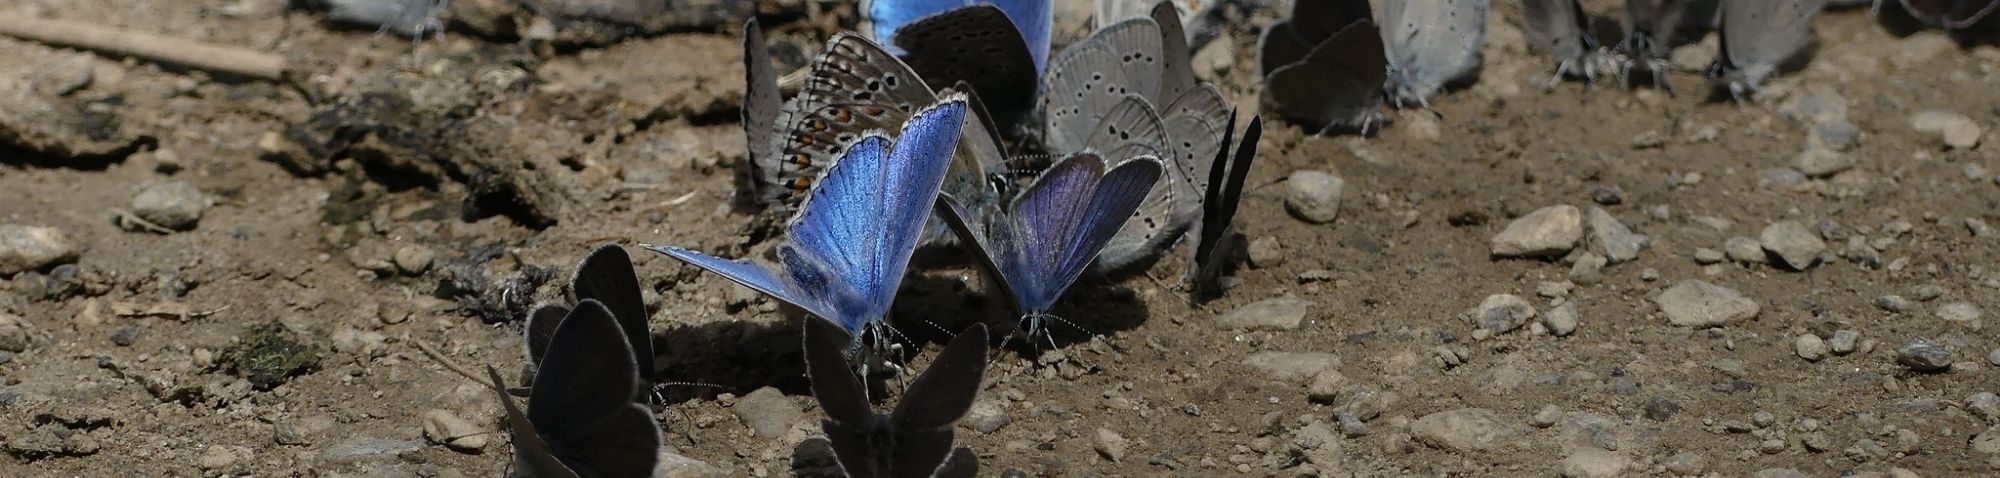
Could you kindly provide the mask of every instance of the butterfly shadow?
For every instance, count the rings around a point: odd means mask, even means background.
[[[1892,0],[1886,2],[1875,17],[1877,24],[1890,34],[1898,38],[1906,38],[1922,31],[1942,28],[1927,24],[1922,20],[1915,17]],[[1971,25],[1961,29],[1943,28],[1945,33],[1962,49],[1969,49],[1983,45],[2000,45],[2000,20],[1996,20],[2000,15],[1989,15]]]
[[[810,389],[804,373],[801,349],[802,337],[797,317],[777,322],[728,320],[656,331],[653,335],[656,362],[663,385],[661,389],[669,404],[709,397],[725,392],[741,395],[767,386],[776,388],[787,395],[808,395]]]
[[[1051,312],[1052,318],[1042,319],[1043,332],[1029,338],[1020,329],[1020,317],[998,289],[986,286],[989,279],[973,268],[933,270],[907,276],[895,308],[894,322],[910,346],[920,347],[933,343],[943,345],[959,332],[978,322],[993,328],[996,345],[1005,345],[1031,359],[1052,349],[1067,349],[1074,345],[1091,341],[1093,337],[1135,329],[1144,322],[1149,313],[1133,287],[1153,287],[1142,278],[1114,281],[1103,276],[1087,273],[1072,286]],[[972,281],[959,281],[960,274],[972,275]]]
[[[802,441],[795,445],[791,462],[792,476],[803,478],[848,478],[840,468],[829,441],[824,437],[813,437]],[[971,447],[959,446],[954,449],[944,465],[932,476],[942,478],[970,478],[979,476],[979,466],[976,453]]]

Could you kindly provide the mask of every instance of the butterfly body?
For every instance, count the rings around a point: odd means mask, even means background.
[[[912,114],[894,141],[878,131],[864,134],[822,175],[787,225],[785,240],[776,250],[780,268],[774,270],[758,264],[723,259],[676,247],[651,246],[647,248],[718,274],[788,303],[856,335],[856,350],[864,335],[873,337],[875,355],[887,355],[891,342],[884,322],[930,213],[931,205],[945,181],[967,111],[966,100],[955,96]],[[870,358],[862,366],[880,365]]]

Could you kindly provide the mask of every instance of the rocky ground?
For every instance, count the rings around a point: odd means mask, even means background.
[[[1241,284],[1216,301],[1192,305],[1170,280],[1085,281],[1056,312],[1099,338],[1058,327],[1063,347],[1037,358],[1003,355],[959,434],[987,476],[1974,476],[2000,473],[2000,340],[1982,327],[2000,308],[1999,48],[1847,10],[1821,16],[1813,60],[1741,105],[1710,94],[1698,74],[1717,49],[1714,35],[1675,50],[1674,94],[1571,82],[1543,91],[1554,62],[1528,53],[1511,2],[1496,7],[1478,83],[1432,98],[1440,115],[1401,111],[1377,138],[1322,137],[1269,122],[1237,227],[1251,239]],[[735,3],[607,19],[545,8],[538,22],[505,1],[451,1],[451,31],[421,45],[266,1],[0,1],[0,12],[129,28],[286,56],[294,73],[283,82],[247,81],[0,38],[0,229],[0,476],[496,476],[511,456],[493,394],[421,351],[426,346],[458,366],[520,367],[519,313],[559,294],[569,267],[597,243],[671,243],[738,257],[770,247],[731,202],[731,170],[745,158],[735,110],[742,88]],[[818,413],[800,374],[797,325],[766,298],[671,260],[637,252],[664,379],[708,385],[669,387],[667,476],[785,476],[826,463],[795,445],[817,434]],[[972,268],[945,259],[914,276],[896,309],[904,330],[926,345],[973,319],[1005,324]],[[1236,13],[1196,62],[1245,112],[1256,111],[1255,33],[1273,12]],[[784,1],[756,5],[774,37],[781,72],[793,71],[854,12],[835,3]],[[1080,36],[1083,2],[1071,2],[1059,37]],[[1586,2],[1599,17],[1621,12],[1619,2]],[[1150,275],[1178,278],[1181,266],[1167,260]]]

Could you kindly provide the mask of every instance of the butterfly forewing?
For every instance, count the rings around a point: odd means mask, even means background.
[[[1004,125],[1012,125],[1032,104],[1039,79],[1036,57],[1029,50],[1014,22],[997,6],[981,4],[957,8],[922,18],[898,29],[892,42],[905,52],[901,57],[914,71],[932,84],[947,85],[962,82],[970,83],[989,100],[994,116]]]
[[[608,244],[594,250],[578,265],[572,280],[572,289],[578,300],[591,299],[600,302],[611,311],[629,341],[636,358],[640,377],[647,382],[655,379],[649,320],[641,289],[629,255],[620,245]]]
[[[1386,58],[1381,54],[1383,44],[1379,31],[1372,22],[1359,22],[1345,28],[1314,48],[1304,60],[1280,68],[1267,76],[1261,99],[1265,108],[1310,129],[1334,127],[1364,128],[1379,117],[1378,108],[1382,99],[1380,92],[1386,79]]]
[[[741,118],[749,159],[746,163],[745,184],[755,193],[766,188],[779,189],[777,172],[781,170],[778,137],[779,117],[783,106],[765,37],[755,17],[745,21],[744,58],[746,89]]]
[[[1112,108],[1130,95],[1144,99],[1158,97],[1164,73],[1162,59],[1161,34],[1158,25],[1149,18],[1138,18],[1123,21],[1095,33],[1084,41],[1065,49],[1049,68],[1044,84],[1043,110],[1045,117],[1045,141],[1050,152],[1060,154],[1080,151],[1094,128]]]
[[[527,417],[555,457],[583,476],[631,476],[649,474],[657,461],[661,435],[648,407],[634,401],[641,387],[638,366],[618,321],[601,303],[588,299],[580,301],[556,329],[530,393]]]

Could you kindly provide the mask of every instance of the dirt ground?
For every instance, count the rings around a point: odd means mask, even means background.
[[[1003,355],[959,437],[978,456],[980,476],[1531,476],[1610,471],[1635,476],[1845,476],[1871,472],[1964,477],[2000,474],[1999,355],[1982,319],[2000,314],[1999,178],[2000,47],[1873,19],[1865,8],[1823,14],[1811,62],[1741,105],[1713,95],[1698,71],[1716,51],[1714,34],[1676,50],[1671,94],[1570,81],[1542,91],[1555,62],[1527,52],[1513,2],[1496,2],[1478,83],[1433,97],[1438,114],[1398,111],[1378,137],[1320,136],[1269,121],[1236,227],[1259,245],[1237,288],[1196,306],[1172,280],[1085,281],[1056,312],[1102,338],[1059,327],[1062,360]],[[286,82],[242,81],[0,37],[0,224],[56,228],[76,252],[0,280],[0,476],[497,476],[512,456],[493,394],[420,351],[420,344],[469,369],[491,364],[513,379],[522,361],[518,316],[532,303],[560,297],[569,268],[597,243],[673,244],[736,257],[770,247],[731,204],[733,167],[746,160],[735,107],[742,92],[739,20],[689,18],[595,31],[561,20],[553,38],[482,15],[512,2],[455,0],[451,31],[421,45],[266,1],[5,0],[0,11],[128,28],[287,56],[295,73]],[[797,317],[724,279],[632,247],[648,296],[662,379],[708,385],[667,387],[672,402],[658,411],[671,451],[669,476],[787,476],[825,461],[795,446],[820,432],[799,364]],[[1495,258],[1491,241],[1515,219],[1554,204],[1601,209],[1650,240],[1634,260],[1585,271],[1578,252],[1542,259]],[[914,273],[896,309],[900,327],[933,353],[944,333],[974,321],[1008,322],[971,267],[948,260]],[[1275,12],[1236,12],[1196,63],[1244,112],[1256,112],[1255,33]],[[818,40],[854,22],[852,7],[790,0],[759,5],[783,73],[805,64]],[[1758,305],[1755,317],[1707,327],[1674,326],[1658,304],[1667,289],[1698,280],[1734,290]],[[1724,258],[1729,238],[1757,238],[1780,221],[1798,221],[1827,245],[1804,272],[1758,257]],[[1286,176],[1308,169],[1345,179],[1337,221],[1315,225],[1288,214]],[[191,229],[161,234],[131,219],[159,218],[142,193],[183,182],[199,192],[172,205],[200,212]],[[1468,314],[1494,293],[1522,297],[1539,315],[1517,330],[1486,332]],[[1234,328],[1218,318],[1277,297],[1306,301],[1302,322]],[[1079,37],[1082,6],[1064,6],[1059,38]],[[1834,167],[1797,162],[1812,148],[1837,149]],[[1567,303],[1579,318],[1572,333],[1551,320]],[[1599,18],[1622,12],[1620,2],[1585,2]],[[1168,259],[1150,275],[1179,278],[1181,265]],[[1926,125],[1947,116],[1958,138]],[[426,425],[468,433],[427,438]],[[1912,343],[1943,356],[1909,357]]]

